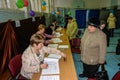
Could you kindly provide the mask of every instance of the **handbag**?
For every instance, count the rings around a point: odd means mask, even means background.
[[[106,69],[105,68],[104,64],[103,64],[99,66],[100,70],[95,74],[96,80],[109,80],[108,74]]]

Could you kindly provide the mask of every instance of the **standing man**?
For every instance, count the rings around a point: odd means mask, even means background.
[[[68,20],[67,29],[67,33],[69,40],[70,40],[76,37],[77,32],[78,28],[78,26],[75,18],[74,20],[72,17],[69,17]]]
[[[99,66],[102,64],[104,64],[105,61],[106,49],[107,46],[106,37],[105,33],[104,33],[99,29],[98,28],[100,24],[100,21],[96,18],[91,18],[88,23],[88,27],[85,31],[85,32],[82,37],[81,40],[81,60],[83,63],[83,73],[78,76],[82,78],[83,77],[93,78],[93,79],[95,78],[94,74],[98,71]]]

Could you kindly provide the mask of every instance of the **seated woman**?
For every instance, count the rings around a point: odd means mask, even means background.
[[[22,62],[21,75],[28,79],[32,79],[32,75],[35,73],[39,73],[40,72],[40,68],[47,68],[48,66],[48,64],[43,62],[45,54],[46,53],[51,54],[49,53],[58,54],[62,56],[62,57],[66,58],[66,55],[62,52],[54,48],[51,48],[44,46],[43,42],[44,44],[44,40],[43,37],[37,34],[33,34],[30,39],[30,44],[25,50],[22,55]]]
[[[45,25],[41,24],[38,26],[38,31],[35,33],[41,35],[45,40],[45,45],[47,45],[51,42],[53,41],[49,40],[54,37],[57,37],[53,34],[49,35],[51,34],[46,34],[45,31]]]
[[[54,19],[51,24],[52,26],[53,24],[53,29],[52,27],[53,30],[53,34],[55,32],[58,27],[61,27],[57,25],[59,24],[58,23],[56,19]]]
[[[52,35],[54,31],[54,25],[52,24],[46,28],[45,33],[48,34]]]

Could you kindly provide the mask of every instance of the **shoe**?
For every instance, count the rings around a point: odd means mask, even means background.
[[[106,60],[104,64],[107,64]]]
[[[118,63],[118,66],[120,66],[120,63]]]
[[[79,77],[84,78],[82,77],[87,77],[83,74],[79,74]]]

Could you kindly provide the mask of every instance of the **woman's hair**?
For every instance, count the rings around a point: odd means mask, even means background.
[[[50,28],[51,26],[54,27],[54,26],[55,25],[51,24],[47,27]]]
[[[73,19],[70,15],[70,17],[68,17],[68,20],[72,20]]]
[[[57,22],[57,20],[55,18],[52,22],[53,24],[53,22]]]
[[[37,34],[33,34],[30,39],[30,45],[33,45],[34,43],[38,45],[40,43],[44,43],[45,40],[44,39],[41,35]]]
[[[118,43],[120,43],[120,39],[118,39]]]
[[[38,30],[40,30],[45,29],[45,25],[41,24],[38,26]]]

